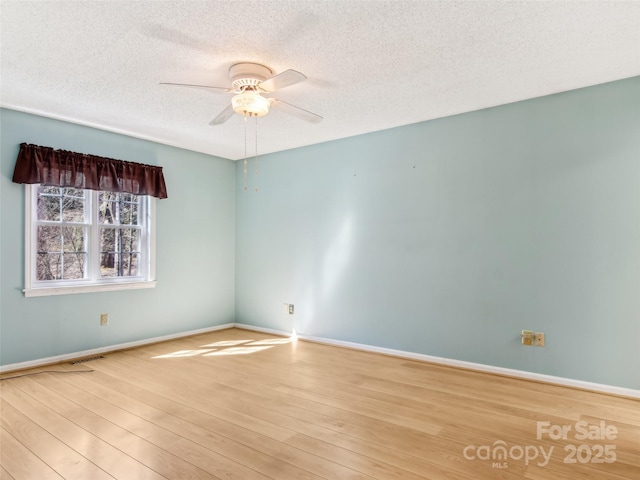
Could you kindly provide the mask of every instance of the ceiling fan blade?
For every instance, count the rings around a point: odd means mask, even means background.
[[[164,82],[160,82],[161,85],[167,85],[185,87],[201,89],[211,92],[216,93],[229,93],[233,91],[232,89],[221,87],[201,85],[186,84],[176,83]]]
[[[232,117],[234,113],[235,113],[231,104],[229,104],[221,113],[212,120],[212,121],[208,124],[213,126],[220,125],[227,121],[228,119]]]
[[[278,99],[271,99],[271,105],[280,109],[290,114],[307,121],[313,123],[318,123],[322,121],[323,117],[314,113]]]
[[[305,81],[308,78],[303,74],[297,71],[289,69],[264,81],[259,84],[259,89],[268,93]]]

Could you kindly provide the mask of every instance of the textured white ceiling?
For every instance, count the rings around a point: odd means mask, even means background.
[[[324,116],[322,124],[311,124],[276,110],[259,120],[259,153],[269,153],[384,129],[615,80],[640,75],[640,1],[566,1],[192,1],[22,1],[0,0],[0,104],[5,107],[49,116],[232,159],[244,157],[244,128],[241,116],[235,115],[225,125],[214,127],[207,125],[226,106],[231,95],[158,85],[160,81],[229,86],[228,67],[242,60],[267,64],[277,73],[290,68],[305,73],[308,81],[276,92],[276,97]]]

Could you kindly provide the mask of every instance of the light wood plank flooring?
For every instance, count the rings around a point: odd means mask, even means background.
[[[318,344],[287,339],[239,329],[230,329],[109,354],[102,359],[75,365],[63,364],[39,370],[94,370],[86,373],[45,373],[0,381],[0,479],[154,480],[219,479],[391,479],[636,479],[640,478],[640,401]],[[557,438],[566,429],[566,439]]]

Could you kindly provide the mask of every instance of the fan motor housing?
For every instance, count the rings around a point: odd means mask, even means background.
[[[271,104],[269,100],[258,93],[254,91],[247,91],[233,96],[232,101],[232,108],[237,113],[244,116],[255,117],[267,115]]]
[[[249,87],[256,87],[263,81],[271,77],[273,73],[271,69],[263,65],[254,63],[250,63],[240,63],[232,65],[229,69],[229,73],[233,88],[237,91],[242,91]]]

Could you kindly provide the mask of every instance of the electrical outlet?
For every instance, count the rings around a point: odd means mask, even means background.
[[[522,330],[521,335],[521,341],[522,345],[532,346],[533,344],[534,332],[530,330]]]
[[[100,326],[105,326],[109,324],[109,318],[107,313],[103,313],[101,314],[100,315]]]
[[[290,314],[294,314],[294,304],[289,304],[288,307],[288,313]]]
[[[540,332],[536,332],[535,335],[535,346],[544,347],[545,345],[545,334]]]

